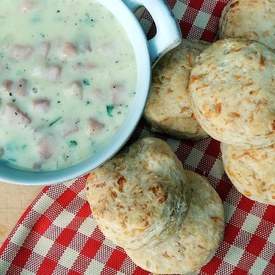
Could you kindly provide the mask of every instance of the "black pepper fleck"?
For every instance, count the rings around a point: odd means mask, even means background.
[[[34,87],[35,88],[32,88],[33,93],[36,93],[34,94],[38,93],[38,89]]]
[[[83,82],[84,85],[86,86],[90,86],[90,81],[88,79],[84,79]]]

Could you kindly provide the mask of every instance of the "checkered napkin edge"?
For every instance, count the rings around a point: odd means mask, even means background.
[[[150,273],[136,266],[127,256],[124,251],[105,238],[96,225],[91,215],[90,207],[86,201],[84,189],[87,175],[80,179],[59,185],[46,187],[25,212],[8,238],[0,249],[0,274],[46,275],[51,274],[61,275],[65,274],[74,275],[110,275],[114,274],[123,275],[146,275]],[[236,191],[224,173],[218,141],[209,138],[197,142],[176,140],[163,136],[157,136],[167,141],[176,153],[186,169],[193,170],[207,177],[222,198],[225,210],[226,226],[224,240],[212,260],[202,268],[200,275],[216,274],[220,275],[235,274],[275,275],[275,207],[269,206],[254,202],[246,198]],[[212,42],[215,38],[218,22],[222,11],[228,0],[172,0],[168,2],[180,24],[184,37],[190,39],[200,39]],[[142,120],[133,139],[139,136],[145,136],[149,134]],[[146,31],[150,33],[152,24],[148,16],[144,14],[141,21]]]

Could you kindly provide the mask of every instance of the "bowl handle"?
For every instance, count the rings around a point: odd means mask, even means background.
[[[182,40],[182,37],[180,29],[169,8],[166,3],[162,0],[122,0],[132,11],[136,11],[139,7],[144,6],[148,10],[152,17],[156,25],[157,31],[155,37],[149,40],[149,50],[152,62],[155,62],[162,56],[170,50],[174,48],[180,44]]]

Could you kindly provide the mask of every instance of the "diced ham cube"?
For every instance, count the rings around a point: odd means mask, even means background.
[[[96,68],[97,66],[93,63],[89,62],[84,64],[84,68],[87,70],[91,70]]]
[[[42,159],[46,160],[51,158],[54,153],[54,149],[53,146],[54,142],[53,142],[52,138],[48,137],[43,137],[38,143],[38,151],[40,155],[41,159]]]
[[[76,81],[72,83],[68,88],[69,93],[74,96],[80,99],[83,99],[83,88],[81,82],[77,81]]]
[[[65,44],[64,42],[62,53],[63,57],[68,58],[76,56],[78,51],[76,46],[73,43],[67,42]]]
[[[89,121],[88,128],[89,134],[95,134],[99,132],[105,128],[105,125],[97,120],[98,119],[92,118],[90,118]]]
[[[14,82],[10,80],[4,80],[2,83],[2,85],[5,91],[10,92],[11,92],[14,84]]]
[[[33,105],[34,109],[42,113],[45,113],[49,111],[50,105],[50,101],[47,99],[37,99],[33,100]]]
[[[33,53],[34,52],[33,47],[26,45],[20,45],[19,44],[12,46],[12,47],[10,51],[10,57],[11,57],[17,60],[24,60],[30,58]]]
[[[2,84],[3,87],[6,92],[10,92],[11,93],[15,96],[25,96],[28,94],[27,85],[27,80],[23,79],[18,80],[16,83],[10,80],[4,80]]]
[[[14,94],[17,96],[26,96],[28,94],[27,85],[27,80],[23,79],[20,79],[16,84],[15,88],[14,89]]]
[[[19,125],[26,127],[27,126],[31,123],[31,119],[30,118],[27,114],[20,110],[18,106],[17,105],[12,103],[8,103],[5,108],[4,112],[5,118],[9,120],[11,124],[16,123]]]
[[[114,99],[112,100],[114,105],[124,104],[123,103],[123,93],[125,90],[125,88],[122,84],[116,83],[111,86],[112,98]]]
[[[34,0],[22,0],[21,7],[20,6],[21,10],[25,13],[26,12],[28,12],[32,10],[36,7],[36,4]]]

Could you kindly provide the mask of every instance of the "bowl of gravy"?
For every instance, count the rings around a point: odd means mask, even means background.
[[[0,22],[1,26],[0,45],[0,180],[12,183],[35,185],[51,184],[66,181],[82,175],[102,164],[116,153],[126,142],[134,130],[143,112],[151,82],[151,66],[162,54],[178,45],[181,40],[179,29],[167,6],[160,0],[70,0],[1,0],[0,5]],[[148,41],[139,23],[134,15],[134,11],[141,6],[145,6],[154,18],[157,28],[157,34],[152,40]]]

